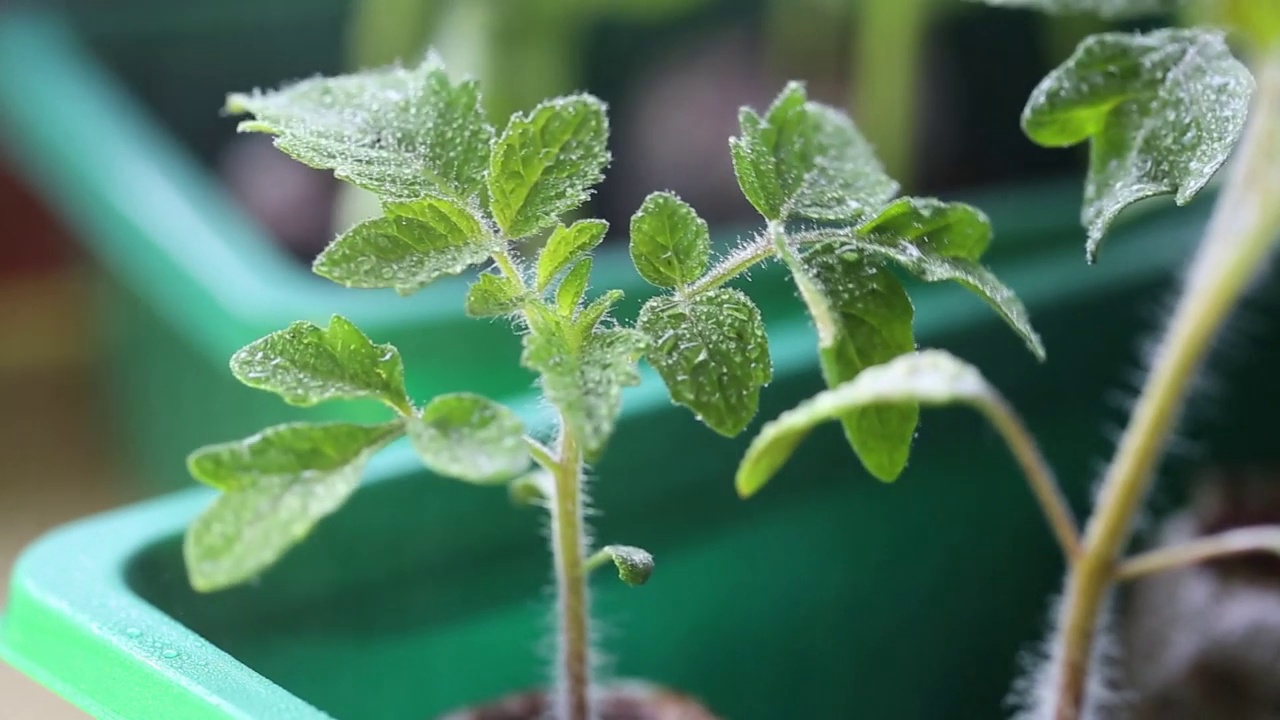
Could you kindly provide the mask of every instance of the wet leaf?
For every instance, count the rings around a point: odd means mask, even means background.
[[[578,315],[574,322],[574,328],[578,335],[584,337],[590,335],[596,328],[599,323],[609,312],[616,303],[624,297],[624,293],[620,290],[615,289],[608,291],[586,306]]]
[[[526,237],[554,224],[561,215],[579,206],[588,199],[590,189],[603,179],[603,170],[609,160],[607,141],[609,129],[604,103],[592,96],[581,94],[544,101],[528,113],[514,115],[492,149],[488,181],[491,195],[491,208],[498,224],[510,238]]]
[[[630,253],[639,274],[651,284],[666,288],[681,287],[697,280],[706,270],[710,249],[709,231],[706,222],[699,217],[693,208],[672,193],[657,192],[649,195],[631,219]]]
[[[363,288],[393,288],[403,296],[416,292],[441,276],[457,274],[471,266],[483,262],[501,247],[470,211],[449,200],[428,196],[410,202],[386,204],[387,215],[360,223],[330,244],[314,261],[313,270],[320,275],[348,287]]]
[[[345,423],[314,424],[300,423],[275,426],[242,441],[206,447],[193,453],[188,462],[191,473],[203,482],[225,490],[219,498],[190,525],[184,540],[184,555],[191,585],[199,592],[212,592],[248,581],[278,561],[289,549],[305,538],[319,521],[339,508],[354,492],[368,458],[404,431],[401,421],[368,427]]]
[[[408,420],[407,431],[414,448],[428,469],[440,475],[475,483],[497,483],[509,480],[525,471],[530,463],[530,453],[523,439],[523,423],[511,409],[481,396],[468,393],[456,393],[439,396],[426,405],[419,416]]]
[[[608,223],[602,220],[580,220],[569,226],[559,225],[551,234],[538,256],[536,276],[536,289],[540,292],[545,290],[550,284],[553,278],[580,258],[594,250],[603,239],[608,229]]]
[[[742,432],[758,411],[760,389],[772,379],[772,368],[764,326],[758,309],[746,295],[737,290],[721,288],[687,299],[672,297],[653,298],[642,308],[636,327],[649,338],[648,360],[664,379],[674,402],[690,408],[700,420],[717,432],[730,437]]]
[[[428,193],[467,202],[483,190],[493,130],[485,122],[475,81],[451,82],[437,55],[430,55],[416,68],[389,67],[330,78],[315,78],[288,85],[276,91],[229,95],[226,106],[229,113],[254,115],[254,119],[240,122],[239,131],[275,134],[276,146],[312,168],[333,169],[336,176],[387,198],[412,199]]]
[[[481,274],[469,288],[465,301],[465,312],[472,317],[488,317],[508,315],[518,310],[523,302],[523,295],[520,287],[507,277],[489,272]]]
[[[741,462],[736,475],[737,492],[743,497],[754,495],[776,474],[811,430],[820,423],[842,418],[852,411],[881,407],[929,405],[933,406],[960,403],[982,406],[995,398],[994,392],[975,368],[942,351],[930,350],[902,355],[887,363],[866,369],[852,380],[822,392],[767,424],[753,441]]]
[[[1173,193],[1178,204],[1188,203],[1226,160],[1244,128],[1254,82],[1247,68],[1233,57],[1221,31],[1172,29],[1145,33],[1103,33],[1086,38],[1067,61],[1049,74],[1034,90],[1021,117],[1024,130],[1033,141],[1047,147],[1066,147],[1090,140],[1090,160],[1081,220],[1088,230],[1087,253],[1091,262],[1109,225],[1125,207],[1142,199]]]
[[[373,344],[358,328],[343,317],[334,315],[326,329],[309,322],[296,322],[249,345],[234,354],[230,363],[233,374],[245,385],[279,394],[288,404],[310,406],[325,400],[341,398],[375,398],[405,414],[412,412],[412,405],[405,392],[402,361],[397,350],[389,344]]]
[[[645,337],[637,331],[620,328],[597,329],[578,344],[574,343],[573,333],[535,331],[525,336],[522,364],[541,374],[541,385],[545,398],[559,410],[589,456],[595,456],[602,450],[612,432],[621,404],[621,388],[638,384],[640,379],[636,364],[646,346]]]
[[[582,298],[587,288],[593,263],[591,257],[584,257],[576,263],[572,269],[567,273],[557,289],[556,296],[557,309],[560,314],[566,316],[571,316]]]
[[[842,220],[854,219],[880,207],[896,194],[898,186],[884,171],[870,146],[847,116],[833,108],[808,100],[803,85],[794,82],[787,85],[763,118],[746,107],[740,113],[741,135],[730,140],[732,158],[739,184],[747,198],[765,218],[772,220],[799,218]]]
[[[986,301],[1023,340],[1034,355],[1043,361],[1045,352],[1041,339],[1032,326],[1025,307],[1013,292],[977,261],[990,242],[991,230],[987,217],[977,209],[961,203],[946,203],[931,199],[903,198],[889,205],[878,214],[858,227],[845,241],[844,250],[853,255],[894,262],[915,276],[927,282],[956,281]]]
[[[801,256],[783,253],[816,326],[819,342],[819,360],[827,387],[835,387],[869,368],[914,350],[913,307],[902,285],[876,261],[838,252],[835,245],[816,246]],[[908,404],[850,409],[840,418],[847,440],[869,472],[883,481],[894,480],[905,467],[918,420],[918,407]]]

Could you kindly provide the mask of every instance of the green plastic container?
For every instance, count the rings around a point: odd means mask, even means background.
[[[968,410],[926,411],[911,465],[899,484],[880,485],[859,469],[834,425],[816,432],[763,494],[748,502],[735,499],[731,476],[751,431],[735,441],[721,440],[668,402],[653,375],[626,396],[623,420],[594,482],[597,538],[649,547],[659,563],[650,585],[633,590],[602,574],[595,595],[611,675],[646,678],[690,692],[734,720],[853,717],[933,720],[998,718],[1021,651],[1035,646],[1061,571],[1060,557],[1026,487],[998,437]],[[212,495],[194,489],[70,525],[39,540],[17,563],[0,632],[0,655],[98,717],[143,720],[217,718],[415,720],[545,681],[548,561],[540,534],[541,512],[511,508],[504,493],[434,478],[417,467],[406,446],[397,446],[374,462],[366,488],[294,553],[252,586],[205,597],[188,590],[179,552],[180,533]],[[1129,386],[1139,346],[1167,295],[1170,277],[1205,220],[1201,207],[1138,218],[1115,234],[1096,267],[1083,264],[1076,227],[1063,223],[1043,247],[1000,262],[995,269],[1025,298],[1049,348],[1050,363],[1039,366],[989,310],[954,286],[926,286],[915,291],[922,345],[947,348],[979,365],[1020,409],[1078,505],[1111,447],[1107,428],[1124,417],[1114,406],[1114,390]],[[1206,438],[1212,451],[1197,460],[1265,456],[1274,444],[1266,418],[1280,391],[1265,381],[1275,343],[1254,332],[1254,353],[1236,358],[1228,388],[1216,398]],[[774,323],[775,382],[765,391],[761,417],[770,418],[819,389],[807,322]],[[1176,478],[1195,466],[1184,461],[1165,471]]]
[[[67,25],[55,16],[0,12],[0,136],[6,150],[73,228],[103,268],[99,315],[105,415],[129,474],[149,492],[185,486],[185,454],[203,444],[243,436],[267,425],[299,418],[377,420],[387,411],[376,403],[333,403],[302,412],[235,382],[227,368],[228,357],[242,346],[299,318],[324,323],[333,312],[349,316],[377,341],[395,343],[408,363],[409,391],[418,398],[464,389],[506,398],[526,391],[534,377],[517,366],[518,343],[503,323],[476,321],[462,316],[465,279],[444,280],[408,299],[397,298],[391,291],[349,291],[316,277],[268,240],[261,229],[239,212],[220,185],[108,74]],[[1078,182],[1011,191],[992,191],[972,199],[990,211],[999,229],[998,254],[1015,255],[1074,222]],[[620,311],[628,317],[653,290],[636,276],[625,252],[614,251],[597,262],[596,286],[624,288],[628,299]],[[777,267],[757,272],[755,295],[767,316],[784,317],[798,312],[793,289]],[[739,233],[726,229],[718,234],[724,246],[735,241]]]

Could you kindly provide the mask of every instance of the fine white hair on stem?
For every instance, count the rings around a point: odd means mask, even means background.
[[[1109,600],[1099,620],[1097,633],[1093,645],[1086,695],[1086,706],[1079,715],[1079,720],[1126,720],[1133,695],[1122,686],[1124,675],[1120,644],[1113,629],[1113,603]],[[1057,644],[1056,623],[1061,614],[1061,599],[1057,598],[1051,604],[1048,638],[1020,656],[1021,671],[1006,701],[1013,711],[1012,720],[1054,720],[1055,700],[1054,693],[1059,684],[1055,668],[1059,667],[1057,660],[1061,649]]]

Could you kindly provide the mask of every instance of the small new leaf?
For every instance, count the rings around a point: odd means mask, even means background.
[[[1067,147],[1090,139],[1090,161],[1081,220],[1088,230],[1087,255],[1092,263],[1106,229],[1125,207],[1144,198],[1173,193],[1178,204],[1186,204],[1201,190],[1227,158],[1243,130],[1255,82],[1246,67],[1234,58],[1220,30],[1170,29],[1146,33],[1104,33],[1087,37],[1066,62],[1050,73],[1034,90],[1022,115],[1022,127],[1030,139],[1046,147]]]
[[[1091,13],[1110,20],[1116,20],[1157,14],[1173,10],[1185,0],[978,0],[988,5],[1017,8],[1028,8],[1058,14],[1072,14]],[[1250,3],[1255,0],[1245,0]]]
[[[764,326],[758,309],[745,294],[733,289],[719,288],[686,300],[678,297],[656,297],[646,303],[639,315],[637,328],[649,338],[648,360],[664,379],[674,402],[690,408],[700,420],[717,432],[732,438],[746,428],[758,410],[760,389],[772,379],[772,369]]]
[[[781,253],[791,270],[816,326],[819,342],[819,360],[827,387],[834,387],[853,378],[868,368],[914,350],[913,307],[904,289],[895,277],[878,263],[854,255],[838,253],[834,245],[820,245],[799,256],[789,252]],[[894,406],[849,409],[841,418],[846,438],[869,472],[883,481],[894,480],[905,467],[918,420],[918,407],[908,403]]]
[[[599,245],[608,229],[608,223],[602,220],[579,220],[570,226],[559,225],[551,234],[538,256],[536,274],[536,288],[540,293],[547,288],[555,276],[583,256],[588,254]]]
[[[601,549],[600,553],[605,555],[612,561],[616,568],[620,579],[627,584],[633,586],[639,586],[645,584],[652,575],[654,568],[654,558],[650,553],[638,547],[623,545],[608,545]]]
[[[441,276],[456,274],[489,258],[500,246],[470,211],[453,201],[440,197],[427,196],[411,201],[386,204],[387,215],[360,223],[330,244],[314,261],[313,272],[349,288],[393,288],[401,295],[412,294]]]
[[[710,249],[709,233],[706,222],[699,217],[693,208],[672,193],[658,192],[649,195],[631,219],[630,253],[639,274],[647,281],[656,286],[666,288],[682,287],[697,280],[706,270]]]
[[[573,343],[572,333],[535,331],[525,336],[522,365],[540,373],[543,392],[548,401],[557,408],[589,456],[597,456],[611,435],[621,404],[621,388],[638,384],[640,379],[636,364],[646,347],[645,336],[637,331],[623,328],[597,329],[578,344]]]
[[[622,290],[613,289],[608,291],[586,306],[578,315],[574,322],[574,328],[579,336],[585,337],[593,333],[598,324],[624,295]]]
[[[274,563],[309,533],[316,523],[339,508],[355,490],[368,458],[404,431],[400,421],[368,427],[345,423],[316,424],[300,423],[275,426],[245,440],[206,447],[193,453],[188,461],[189,470],[198,479],[225,492],[191,524],[184,539],[184,555],[191,584],[199,592],[212,592],[247,581]]]
[[[542,468],[538,467],[512,480],[508,485],[508,493],[513,503],[522,506],[544,505],[554,494],[554,478],[550,472]]]
[[[808,100],[803,85],[793,82],[786,86],[763,118],[746,107],[740,113],[741,136],[730,139],[731,153],[736,175],[745,196],[767,220],[784,220],[796,217],[824,220],[852,220],[878,208],[897,194],[898,186],[885,172],[869,145],[846,115],[830,107]]]
[[[562,315],[567,317],[572,315],[587,288],[593,263],[591,257],[584,257],[576,263],[573,267],[565,276],[556,291],[556,304],[558,312]]]
[[[511,280],[505,276],[492,273],[482,273],[469,288],[465,301],[465,312],[472,317],[490,317],[507,315],[519,309],[523,301],[521,289]]]
[[[420,416],[407,420],[407,431],[413,446],[428,469],[440,475],[475,483],[489,483],[504,482],[525,471],[530,464],[530,454],[523,438],[523,423],[511,409],[481,396],[467,393],[455,393],[436,397],[422,411]]]
[[[241,132],[264,132],[276,135],[275,144],[286,153],[312,167],[334,170],[335,176],[388,198],[411,199],[430,192],[466,202],[483,190],[493,129],[484,121],[478,88],[474,80],[452,83],[437,56],[431,55],[416,68],[389,67],[336,77],[307,79],[273,92],[229,95],[226,105],[228,112],[256,116],[239,124]]]
[[[593,96],[582,94],[545,101],[526,114],[516,113],[492,148],[488,180],[494,217],[501,229],[511,238],[526,237],[554,224],[561,215],[587,201],[591,187],[603,180],[603,170],[609,160],[607,141],[609,128],[604,103]]]
[[[389,344],[374,344],[352,322],[334,314],[327,329],[308,322],[296,322],[249,345],[234,354],[230,362],[232,373],[245,385],[279,394],[289,405],[310,406],[325,400],[341,398],[375,398],[404,414],[412,413],[412,404],[405,392],[402,361],[397,350]]]
[[[987,217],[979,209],[960,203],[945,203],[931,199],[903,198],[885,207],[877,215],[856,228],[844,248],[851,254],[893,261],[918,278],[928,282],[956,281],[985,300],[1024,341],[1031,352],[1040,360],[1046,358],[1043,343],[1031,324],[1025,307],[1013,292],[977,261],[990,242],[991,230]]]
[[[933,350],[903,355],[887,363],[866,369],[852,380],[822,392],[764,426],[747,451],[739,466],[735,481],[739,495],[745,498],[755,494],[776,474],[811,430],[820,423],[845,417],[851,411],[874,407],[924,404],[934,406],[962,402],[981,407],[998,397],[976,369],[945,352]]]

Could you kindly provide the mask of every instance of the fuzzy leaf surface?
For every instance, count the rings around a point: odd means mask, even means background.
[[[193,453],[188,461],[190,471],[197,479],[224,490],[217,500],[190,525],[184,539],[184,555],[191,584],[197,591],[210,592],[240,584],[260,574],[310,533],[319,521],[339,508],[355,490],[368,458],[404,431],[401,421],[373,426],[338,423],[316,424],[298,423],[275,426],[245,440],[206,447]]]
[[[554,224],[561,215],[579,206],[588,199],[591,188],[603,179],[603,170],[609,160],[607,145],[609,129],[604,103],[590,95],[581,94],[544,101],[528,113],[516,113],[494,145],[491,153],[488,180],[494,219],[510,238],[526,237]]]
[[[323,169],[332,169],[337,177],[388,198],[411,199],[426,194],[442,195],[465,203],[483,191],[493,129],[485,122],[476,81],[451,82],[439,58],[432,55],[415,68],[390,67],[334,77],[318,77],[288,85],[276,91],[229,95],[226,105],[229,112],[255,116],[240,123],[239,131],[275,134],[275,145],[304,164]]]
[[[398,351],[390,344],[374,344],[353,323],[334,314],[327,329],[303,320],[252,343],[234,354],[230,363],[233,374],[245,385],[279,394],[288,404],[306,407],[329,399],[348,398],[371,398],[379,400],[403,413],[411,412],[412,405],[404,388],[403,365]]]
[[[835,387],[869,368],[915,349],[913,326],[914,309],[901,283],[876,260],[840,252],[830,244],[814,247],[801,256],[783,253],[816,326],[819,342],[819,361],[827,387]],[[918,421],[918,407],[908,403],[902,405],[851,409],[840,419],[847,439],[869,473],[884,481],[894,480],[905,467]]]
[[[1105,231],[1127,205],[1157,195],[1174,194],[1177,204],[1186,204],[1206,185],[1231,152],[1243,130],[1255,84],[1249,70],[1233,56],[1221,30],[1169,29],[1146,33],[1106,33],[1088,36],[1069,59],[1049,74],[1032,92],[1021,119],[1026,136],[1045,147],[1066,147],[1090,140],[1090,160],[1081,219],[1088,231],[1087,254],[1092,262]]]
[[[676,297],[659,297],[649,300],[640,312],[636,327],[649,338],[648,360],[662,377],[674,401],[691,409],[701,421],[720,434],[733,437],[746,428],[758,410],[760,389],[772,379],[772,368],[764,325],[759,310],[746,295],[735,289],[719,288],[688,299]]]
[[[851,411],[883,406],[920,405],[936,406],[960,403],[982,406],[995,398],[994,392],[976,369],[944,351],[929,350],[906,354],[880,365],[866,369],[855,378],[836,387],[825,390],[764,426],[743,457],[736,475],[736,486],[740,496],[748,497],[756,493],[776,474],[811,430],[820,423],[843,418]]]
[[[988,218],[979,209],[960,203],[946,203],[931,199],[903,198],[887,206],[848,235],[843,250],[850,254],[894,262],[916,277],[928,282],[956,281],[986,301],[1023,340],[1029,350],[1041,360],[1046,356],[1043,343],[1031,324],[1028,312],[1014,292],[977,261],[990,242],[991,230]]]
[[[507,277],[489,272],[481,274],[469,288],[465,301],[465,312],[472,317],[490,317],[507,315],[519,309],[523,300],[521,289]]]
[[[682,287],[697,280],[707,268],[710,251],[710,241],[707,223],[699,217],[694,209],[674,194],[666,192],[656,192],[649,195],[631,219],[630,232],[630,254],[639,274],[647,281],[656,286],[666,288]]]
[[[578,221],[569,226],[559,225],[551,234],[538,256],[536,271],[536,289],[541,292],[549,286],[554,277],[582,257],[592,252],[602,241],[608,229],[608,223],[602,220],[589,219]]]
[[[530,462],[529,450],[523,439],[524,427],[518,416],[511,409],[481,396],[468,393],[456,393],[436,397],[424,407],[420,415],[407,421],[407,431],[413,446],[427,468],[440,475],[475,483],[495,483],[507,481],[526,470]]]
[[[732,159],[739,184],[746,197],[765,218],[772,220],[799,218],[838,220],[854,219],[880,207],[898,192],[898,184],[887,175],[868,142],[863,138],[847,115],[831,107],[808,100],[804,86],[794,82],[787,85],[763,117],[744,107],[739,115],[741,134],[730,141]]]
[[[339,237],[317,256],[312,268],[316,273],[345,286],[356,288],[392,288],[402,295],[414,293],[442,276],[458,274],[473,265],[483,262],[501,247],[471,211],[453,201],[440,197],[426,196],[413,201],[387,203],[385,216],[364,221]]]

